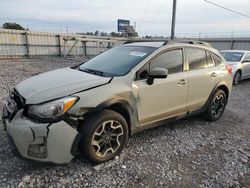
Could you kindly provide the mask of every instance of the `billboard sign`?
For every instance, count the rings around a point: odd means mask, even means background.
[[[130,21],[128,20],[118,19],[117,26],[118,24],[118,32],[126,32],[125,27],[130,25]]]

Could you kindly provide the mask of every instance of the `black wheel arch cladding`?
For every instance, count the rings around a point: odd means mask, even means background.
[[[109,109],[114,111],[118,113],[123,116],[127,123],[129,128],[129,134],[131,134],[131,127],[133,123],[133,109],[130,105],[125,99],[121,98],[113,98],[108,100],[107,100],[98,105],[97,107],[93,108],[87,112],[86,116],[91,115],[94,113],[97,113],[105,109]]]

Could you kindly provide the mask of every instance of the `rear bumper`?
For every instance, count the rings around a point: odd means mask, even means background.
[[[3,118],[5,129],[12,139],[18,151],[22,157],[28,159],[37,161],[44,162],[59,164],[65,164],[71,161],[74,157],[74,151],[77,147],[79,139],[79,133],[73,128],[65,122],[61,121],[56,123],[48,124],[50,123],[44,124],[34,122],[22,116],[22,110],[20,110],[11,121]]]

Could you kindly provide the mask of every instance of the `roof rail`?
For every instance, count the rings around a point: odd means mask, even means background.
[[[178,40],[174,40],[164,41],[166,42],[162,45],[165,45],[177,43],[183,43],[187,44],[200,45],[210,47],[212,47],[211,44],[210,44],[206,42],[195,40],[180,40],[176,39]]]
[[[135,40],[129,40],[123,43],[123,44],[127,44],[141,42],[164,42],[165,44],[166,40],[162,39],[151,39],[153,40],[149,39],[137,39]]]
[[[197,40],[193,40],[179,39],[174,40],[158,39],[138,39],[134,40],[129,40],[123,43],[125,44],[129,44],[139,42],[164,42],[163,45],[163,46],[166,45],[178,43],[183,43],[187,44],[200,45],[208,47],[213,47],[209,43]]]

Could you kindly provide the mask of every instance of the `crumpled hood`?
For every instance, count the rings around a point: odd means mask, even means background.
[[[30,78],[18,84],[15,88],[26,100],[26,104],[36,104],[54,99],[62,97],[76,93],[85,90],[105,84],[109,83],[111,78],[94,75],[70,68],[62,68],[64,69],[59,69],[41,74]]]

